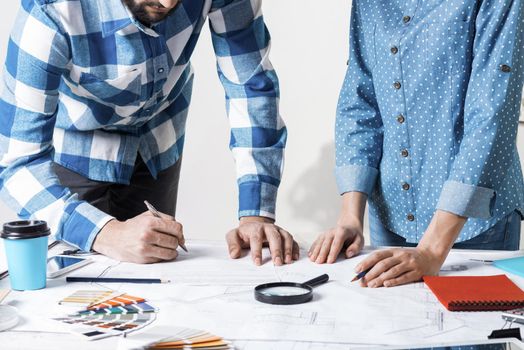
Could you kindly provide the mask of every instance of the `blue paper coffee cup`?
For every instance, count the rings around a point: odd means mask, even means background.
[[[5,223],[0,237],[4,239],[10,279],[12,289],[17,290],[33,290],[45,288],[46,284],[46,272],[48,245],[48,238],[50,231],[45,221],[24,220]]]

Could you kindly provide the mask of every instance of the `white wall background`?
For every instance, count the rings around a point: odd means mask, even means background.
[[[271,58],[279,76],[281,85],[281,113],[287,124],[289,133],[285,170],[277,205],[277,221],[292,232],[314,233],[333,225],[337,218],[339,199],[337,195],[334,177],[333,127],[338,93],[345,73],[348,47],[349,17],[349,2],[345,0],[330,0],[331,6],[319,6],[317,1],[303,0],[265,0],[264,5],[265,18],[273,39]],[[229,136],[228,124],[225,115],[223,90],[216,76],[214,58],[207,25],[194,55],[193,63],[196,72],[194,96],[188,124],[187,147],[184,157],[179,200],[179,216],[190,234],[220,236],[236,224],[237,194],[233,161],[228,148]]]
[[[340,201],[336,189],[333,173],[334,160],[333,131],[336,104],[346,67],[348,39],[350,0],[329,0],[329,6],[319,6],[318,0],[265,0],[264,5],[265,18],[273,38],[271,58],[280,78],[281,88],[281,113],[287,124],[289,132],[285,171],[277,205],[278,223],[292,232],[310,239],[316,234],[334,224],[338,215]],[[237,193],[233,160],[228,148],[229,133],[224,104],[224,93],[216,75],[214,58],[209,32],[206,25],[192,60],[196,73],[193,99],[188,122],[186,142],[179,193],[177,218],[184,224],[186,235],[191,238],[203,238],[220,239],[228,230],[236,225]],[[8,35],[20,1],[11,0],[4,3],[0,17],[0,62],[4,60]],[[0,222],[15,218],[14,214],[0,203]],[[520,125],[519,152],[524,155],[524,125]]]

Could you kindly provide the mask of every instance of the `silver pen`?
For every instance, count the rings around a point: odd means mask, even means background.
[[[156,208],[146,200],[144,202],[148,210],[156,217],[161,218],[161,216],[157,209]],[[179,246],[186,252],[188,252],[188,251],[184,244],[180,243],[179,242]]]
[[[490,264],[494,263],[494,260],[477,259],[474,259],[472,258],[468,260],[472,261],[479,262],[486,264]]]

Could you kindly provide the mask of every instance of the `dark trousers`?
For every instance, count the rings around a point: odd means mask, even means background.
[[[514,211],[502,219],[495,225],[472,239],[453,244],[453,249],[471,249],[494,250],[519,250],[520,242],[521,220],[521,216],[518,211]],[[369,220],[370,224],[371,238],[371,242],[373,246],[393,246],[414,247],[418,244],[411,243],[407,243],[405,238],[400,236],[384,227],[382,223],[378,217],[370,216]]]
[[[149,201],[158,211],[175,217],[178,187],[181,165],[181,158],[174,165],[159,173],[156,180],[152,177],[147,167],[140,156],[138,156],[129,185],[125,185],[91,180],[75,172],[55,163],[53,167],[62,185],[68,187],[73,193],[77,193],[80,199],[88,202],[99,209],[121,221],[127,220],[140,214],[147,210],[143,200]]]

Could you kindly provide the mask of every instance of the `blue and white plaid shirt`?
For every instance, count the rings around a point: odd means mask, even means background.
[[[350,63],[340,96],[336,125],[336,173],[340,192],[358,191],[369,194],[370,214],[378,218],[386,228],[406,238],[407,242],[419,242],[435,212],[439,209],[469,218],[457,241],[473,238],[496,224],[501,218],[517,210],[524,215],[524,183],[516,145],[520,101],[524,79],[524,0],[484,0],[474,1],[452,0],[353,0],[350,47]]]
[[[236,161],[239,190],[239,216],[259,216],[274,217],[276,196],[280,180],[286,136],[286,129],[278,110],[279,93],[278,80],[268,58],[270,38],[261,13],[261,0],[183,0],[167,19],[148,28],[133,18],[120,0],[22,0],[22,5],[9,41],[4,80],[4,89],[0,105],[0,138],[1,196],[23,218],[46,219],[58,237],[85,250],[90,249],[97,233],[112,217],[78,198],[60,184],[51,167],[53,161],[93,180],[127,184],[129,180],[138,154],[144,159],[153,176],[175,163],[182,154],[186,119],[191,97],[193,74],[189,60],[205,21],[209,18],[219,77],[225,89],[227,110],[231,126],[231,148]]]

